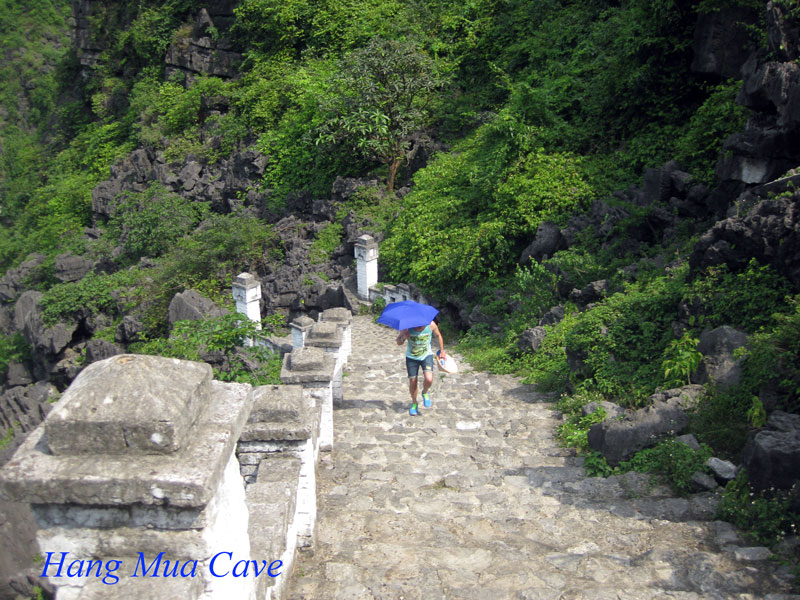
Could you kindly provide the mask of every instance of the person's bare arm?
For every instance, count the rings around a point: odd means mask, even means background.
[[[431,322],[430,326],[432,331],[436,335],[438,340],[442,358],[446,358],[446,351],[445,353],[443,338],[439,329],[435,322]]]
[[[401,345],[408,339],[409,335],[409,334],[408,330],[404,330],[399,333],[399,334],[396,339],[396,341],[397,345]]]

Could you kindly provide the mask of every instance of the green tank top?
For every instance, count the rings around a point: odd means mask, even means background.
[[[417,360],[422,360],[432,354],[431,345],[432,331],[429,325],[419,332],[415,332],[413,329],[409,329],[409,336],[406,357]]]

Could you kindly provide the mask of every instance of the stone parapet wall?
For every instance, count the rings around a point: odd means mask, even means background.
[[[281,378],[285,385],[252,387],[247,384],[213,382],[209,365],[152,356],[122,354],[90,365],[79,375],[42,424],[36,428],[0,472],[0,498],[30,504],[38,525],[37,541],[44,561],[38,566],[54,588],[56,600],[159,597],[211,599],[282,599],[298,548],[314,546],[317,513],[316,470],[320,451],[332,448],[334,379],[338,376],[339,391],[350,315],[348,310],[314,324],[313,345],[285,353]]]

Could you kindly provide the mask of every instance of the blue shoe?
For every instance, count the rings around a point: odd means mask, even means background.
[[[413,403],[410,408],[408,413],[412,416],[418,416],[418,414],[419,414],[417,409],[418,407],[417,403]]]
[[[428,393],[422,393],[423,404],[425,408],[430,408],[432,404],[430,396]]]

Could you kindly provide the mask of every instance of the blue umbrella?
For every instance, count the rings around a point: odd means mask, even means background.
[[[438,309],[428,305],[422,304],[412,301],[403,301],[388,304],[376,322],[387,325],[397,330],[401,330],[428,325],[438,313]]]

